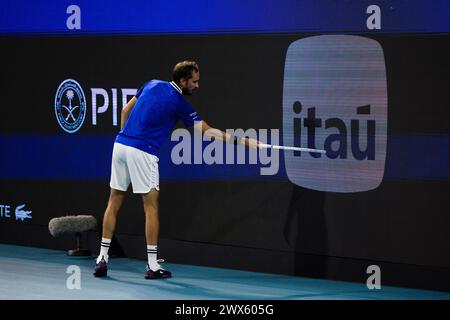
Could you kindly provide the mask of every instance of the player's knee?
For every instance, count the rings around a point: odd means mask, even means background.
[[[152,209],[156,209],[157,211],[158,207],[158,198],[152,198],[151,200],[150,198],[149,205]]]
[[[143,198],[144,206],[149,207],[156,208],[157,210],[158,206],[158,191],[154,189],[151,189],[149,193],[143,195]]]

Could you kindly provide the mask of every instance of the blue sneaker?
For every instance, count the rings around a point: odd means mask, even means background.
[[[107,275],[107,270],[108,270],[106,261],[102,258],[100,262],[96,264],[95,269],[93,275],[96,277],[106,277]]]

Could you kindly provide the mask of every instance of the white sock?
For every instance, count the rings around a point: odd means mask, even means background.
[[[148,260],[148,264],[151,270],[156,271],[156,270],[161,268],[157,261],[157,245],[147,245],[147,252]]]
[[[96,263],[98,263],[100,262],[102,258],[107,262],[108,262],[108,251],[110,246],[111,240],[112,239],[102,238],[101,242],[100,253],[97,259]]]

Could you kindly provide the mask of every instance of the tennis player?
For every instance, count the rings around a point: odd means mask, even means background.
[[[157,260],[158,250],[157,246],[159,229],[158,208],[159,183],[158,158],[159,148],[169,137],[178,120],[182,121],[186,127],[194,126],[194,129],[222,141],[237,144],[242,144],[252,148],[258,148],[259,141],[249,138],[240,138],[212,128],[200,117],[191,105],[184,99],[183,95],[192,95],[199,87],[200,74],[198,64],[193,61],[184,61],[176,64],[173,70],[171,82],[152,80],[145,83],[123,109],[121,115],[121,129],[116,138],[113,149],[110,185],[110,195],[104,215],[102,237],[99,256],[96,261],[94,276],[99,277],[107,277],[108,252],[115,229],[119,211],[123,203],[127,189],[131,182],[134,194],[141,194],[146,218],[145,229],[148,262],[144,275],[146,279],[171,278],[171,272],[162,268],[159,263],[164,260]]]

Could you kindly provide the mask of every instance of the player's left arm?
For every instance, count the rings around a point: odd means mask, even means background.
[[[202,120],[194,124],[194,129],[200,131],[205,135],[209,137],[213,137],[216,139],[229,143],[239,144],[243,144],[250,148],[258,148],[260,143],[258,140],[251,138],[245,137],[241,137],[233,136],[225,132],[210,126],[203,120]]]
[[[121,128],[122,130],[124,126],[129,117],[129,116],[137,101],[137,99],[138,98],[134,97],[127,103],[127,105],[123,107],[121,114]]]

